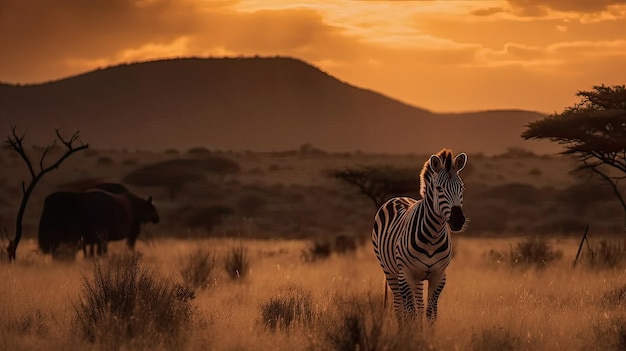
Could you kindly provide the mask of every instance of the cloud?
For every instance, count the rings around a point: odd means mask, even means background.
[[[481,8],[474,10],[470,11],[470,14],[476,16],[489,16],[500,13],[506,12],[506,9],[502,7],[490,7],[488,8]]]
[[[626,5],[626,0],[507,0],[516,13],[527,16],[542,16],[547,14],[548,10],[552,10],[568,12],[589,13],[596,13],[609,10],[613,6]]]
[[[43,0],[0,0],[0,47],[4,48],[0,60],[0,80],[12,82],[39,82],[46,72],[57,72],[55,79],[84,71],[90,63],[111,65],[117,63],[175,56],[203,55],[286,55],[315,60],[349,60],[357,58],[368,46],[342,28],[325,23],[323,16],[317,10],[301,8],[249,11],[238,11],[233,1],[149,0],[140,1],[120,0],[94,0],[87,3],[81,0],[62,0],[54,2]]]
[[[23,77],[30,80],[41,74],[40,69],[48,70],[56,65],[58,72],[68,72],[67,64],[73,60],[98,60],[120,51],[139,47],[151,42],[156,44],[169,42],[194,31],[201,26],[202,22],[194,13],[194,3],[187,0],[174,1],[160,0],[141,1],[119,0],[61,0],[57,1],[37,0],[1,0],[0,9],[0,45],[3,49],[3,53],[0,57],[0,79]]]

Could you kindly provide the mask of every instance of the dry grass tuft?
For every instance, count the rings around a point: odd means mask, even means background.
[[[189,294],[181,295],[172,281],[162,277],[153,269],[145,267],[141,262],[141,255],[135,254],[128,256],[112,256],[109,262],[104,266],[97,262],[94,263],[92,279],[83,278],[82,296],[74,307],[76,320],[75,324],[79,334],[90,342],[103,345],[107,348],[118,349],[123,345],[134,348],[151,348],[157,346],[183,346],[186,338],[186,329],[190,327],[192,309],[188,301]]]
[[[210,251],[199,248],[181,259],[182,263],[181,262],[180,274],[185,284],[195,288],[206,288],[215,280],[216,266],[216,255]]]
[[[244,243],[240,242],[232,247],[224,259],[224,267],[229,277],[234,280],[239,280],[245,278],[247,275],[249,270],[250,264],[247,247],[242,244]]]
[[[511,331],[500,326],[486,329],[479,333],[475,333],[472,337],[472,349],[478,351],[513,351],[522,349],[522,339]]]
[[[270,297],[268,301],[261,305],[261,318],[260,323],[263,327],[272,331],[281,330],[288,330],[293,325],[298,324],[302,326],[307,327],[311,325],[313,318],[313,301],[311,292],[295,285],[289,285],[284,287],[279,295]]]

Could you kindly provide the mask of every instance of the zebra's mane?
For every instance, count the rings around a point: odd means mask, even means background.
[[[425,161],[419,176],[420,182],[420,194],[422,198],[425,198],[426,185],[431,179],[432,175],[434,172],[430,165],[430,158]],[[436,154],[439,158],[443,160],[445,170],[449,172],[452,168],[452,164],[453,160],[452,155],[452,150],[445,148]]]

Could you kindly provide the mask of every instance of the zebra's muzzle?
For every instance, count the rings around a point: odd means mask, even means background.
[[[463,213],[462,208],[459,206],[453,206],[451,209],[451,213],[449,221],[450,229],[453,231],[458,231],[462,229],[465,222],[465,217]]]

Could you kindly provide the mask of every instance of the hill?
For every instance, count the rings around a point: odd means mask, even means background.
[[[492,111],[452,114],[440,114],[414,107],[372,91],[358,88],[341,81],[296,58],[183,58],[119,65],[43,84],[25,85],[0,84],[0,131],[6,134],[13,122],[21,130],[28,129],[29,141],[42,144],[52,140],[55,127],[69,133],[79,129],[83,140],[100,149],[131,149],[158,150],[204,146],[212,149],[270,151],[293,149],[305,143],[330,151],[355,151],[401,153],[437,151],[444,146],[468,152],[500,153],[511,147],[522,147],[541,153],[557,151],[556,147],[547,143],[523,141],[519,136],[525,124],[544,115],[527,111]]]

